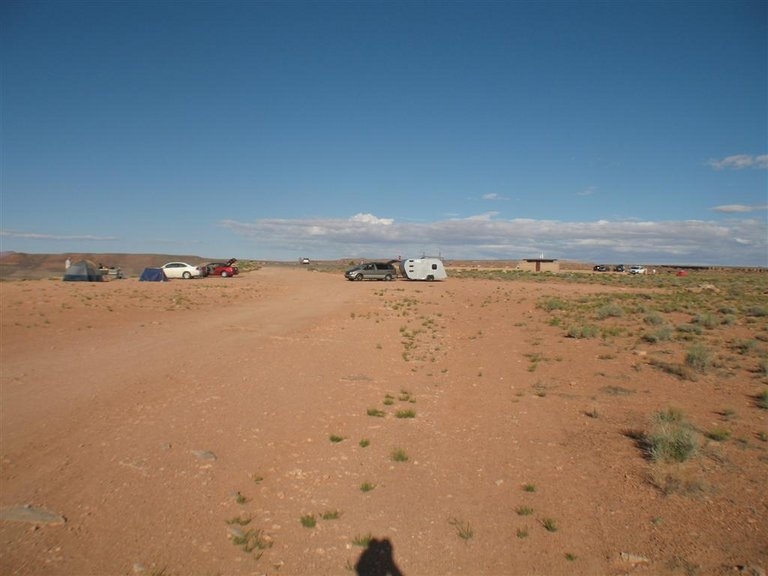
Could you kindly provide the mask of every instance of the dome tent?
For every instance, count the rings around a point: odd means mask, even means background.
[[[144,281],[161,282],[169,280],[166,275],[162,268],[153,268],[149,267],[144,269],[139,279],[140,281]]]
[[[64,281],[76,281],[99,282],[104,280],[103,275],[96,264],[88,260],[82,260],[72,264],[67,269],[63,278]]]

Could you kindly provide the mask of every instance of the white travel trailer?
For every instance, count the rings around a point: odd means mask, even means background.
[[[442,261],[437,258],[424,257],[417,259],[408,259],[400,261],[400,270],[403,277],[412,280],[426,280],[430,281],[448,278]]]

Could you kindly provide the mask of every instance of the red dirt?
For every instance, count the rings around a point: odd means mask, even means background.
[[[755,407],[754,394],[765,384],[747,367],[724,383],[713,375],[689,382],[651,367],[636,339],[570,339],[535,304],[544,295],[572,296],[612,290],[601,286],[457,279],[436,283],[349,283],[337,275],[285,267],[268,267],[230,279],[212,278],[156,284],[128,280],[91,284],[48,280],[1,283],[2,485],[0,507],[28,504],[65,516],[63,526],[0,521],[0,573],[7,575],[147,575],[351,574],[364,549],[352,541],[368,534],[391,541],[394,561],[403,574],[730,574],[739,566],[768,566],[768,445],[756,436],[768,430],[766,411]],[[733,441],[709,444],[703,456],[669,469],[650,463],[628,432],[648,429],[653,412],[676,405],[702,430],[718,426],[723,408],[733,408]],[[240,531],[259,530],[270,547],[259,555],[233,543],[234,518],[252,518]],[[669,471],[698,489],[663,495],[648,477]],[[409,455],[408,462],[394,462],[390,454],[398,447]],[[302,527],[301,518],[314,513],[316,527]],[[415,418],[395,418],[396,411],[414,409]],[[340,511],[339,519],[320,519],[325,511]],[[369,408],[384,410],[384,418],[366,415]],[[546,519],[556,520],[556,532],[544,529]],[[472,528],[472,537],[460,538],[460,527]],[[533,509],[531,516],[516,513],[521,505]],[[360,488],[365,481],[376,486],[367,493]]]

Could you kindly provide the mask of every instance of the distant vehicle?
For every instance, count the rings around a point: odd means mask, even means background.
[[[604,265],[597,265],[593,267],[593,271],[598,272],[605,272],[609,271],[608,267]]]
[[[634,266],[630,266],[629,271],[630,274],[646,274],[647,272],[646,268],[642,266],[638,265],[632,265]]]
[[[304,257],[300,259],[300,263],[303,264],[307,265],[310,264],[310,260],[308,257]]]
[[[447,278],[447,274],[442,261],[438,258],[425,257],[417,259],[407,259],[400,262],[400,267],[402,275],[411,280],[425,280],[429,281],[440,280]]]
[[[625,272],[625,268],[623,264],[621,264],[616,266],[615,265],[614,271],[617,272]]]
[[[350,269],[345,272],[345,277],[351,281],[361,281],[365,279],[380,280],[390,281],[395,279],[397,273],[395,268],[392,263],[376,262],[363,263]]]
[[[162,266],[163,271],[168,278],[177,278],[190,279],[194,277],[202,277],[203,274],[202,269],[183,262],[169,262]]]
[[[233,258],[224,263],[217,262],[206,264],[205,267],[207,271],[207,275],[211,275],[225,277],[231,277],[239,274],[239,268],[234,264],[238,261]]]

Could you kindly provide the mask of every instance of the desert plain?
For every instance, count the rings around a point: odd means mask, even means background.
[[[450,270],[444,282],[345,282],[340,271],[292,265],[266,265],[235,277],[144,284],[135,278],[102,283],[68,283],[56,278],[0,282],[0,482],[0,573],[4,575],[395,575],[652,575],[766,574],[768,556],[768,276],[765,272],[643,276],[576,274],[534,275],[505,270]]]

